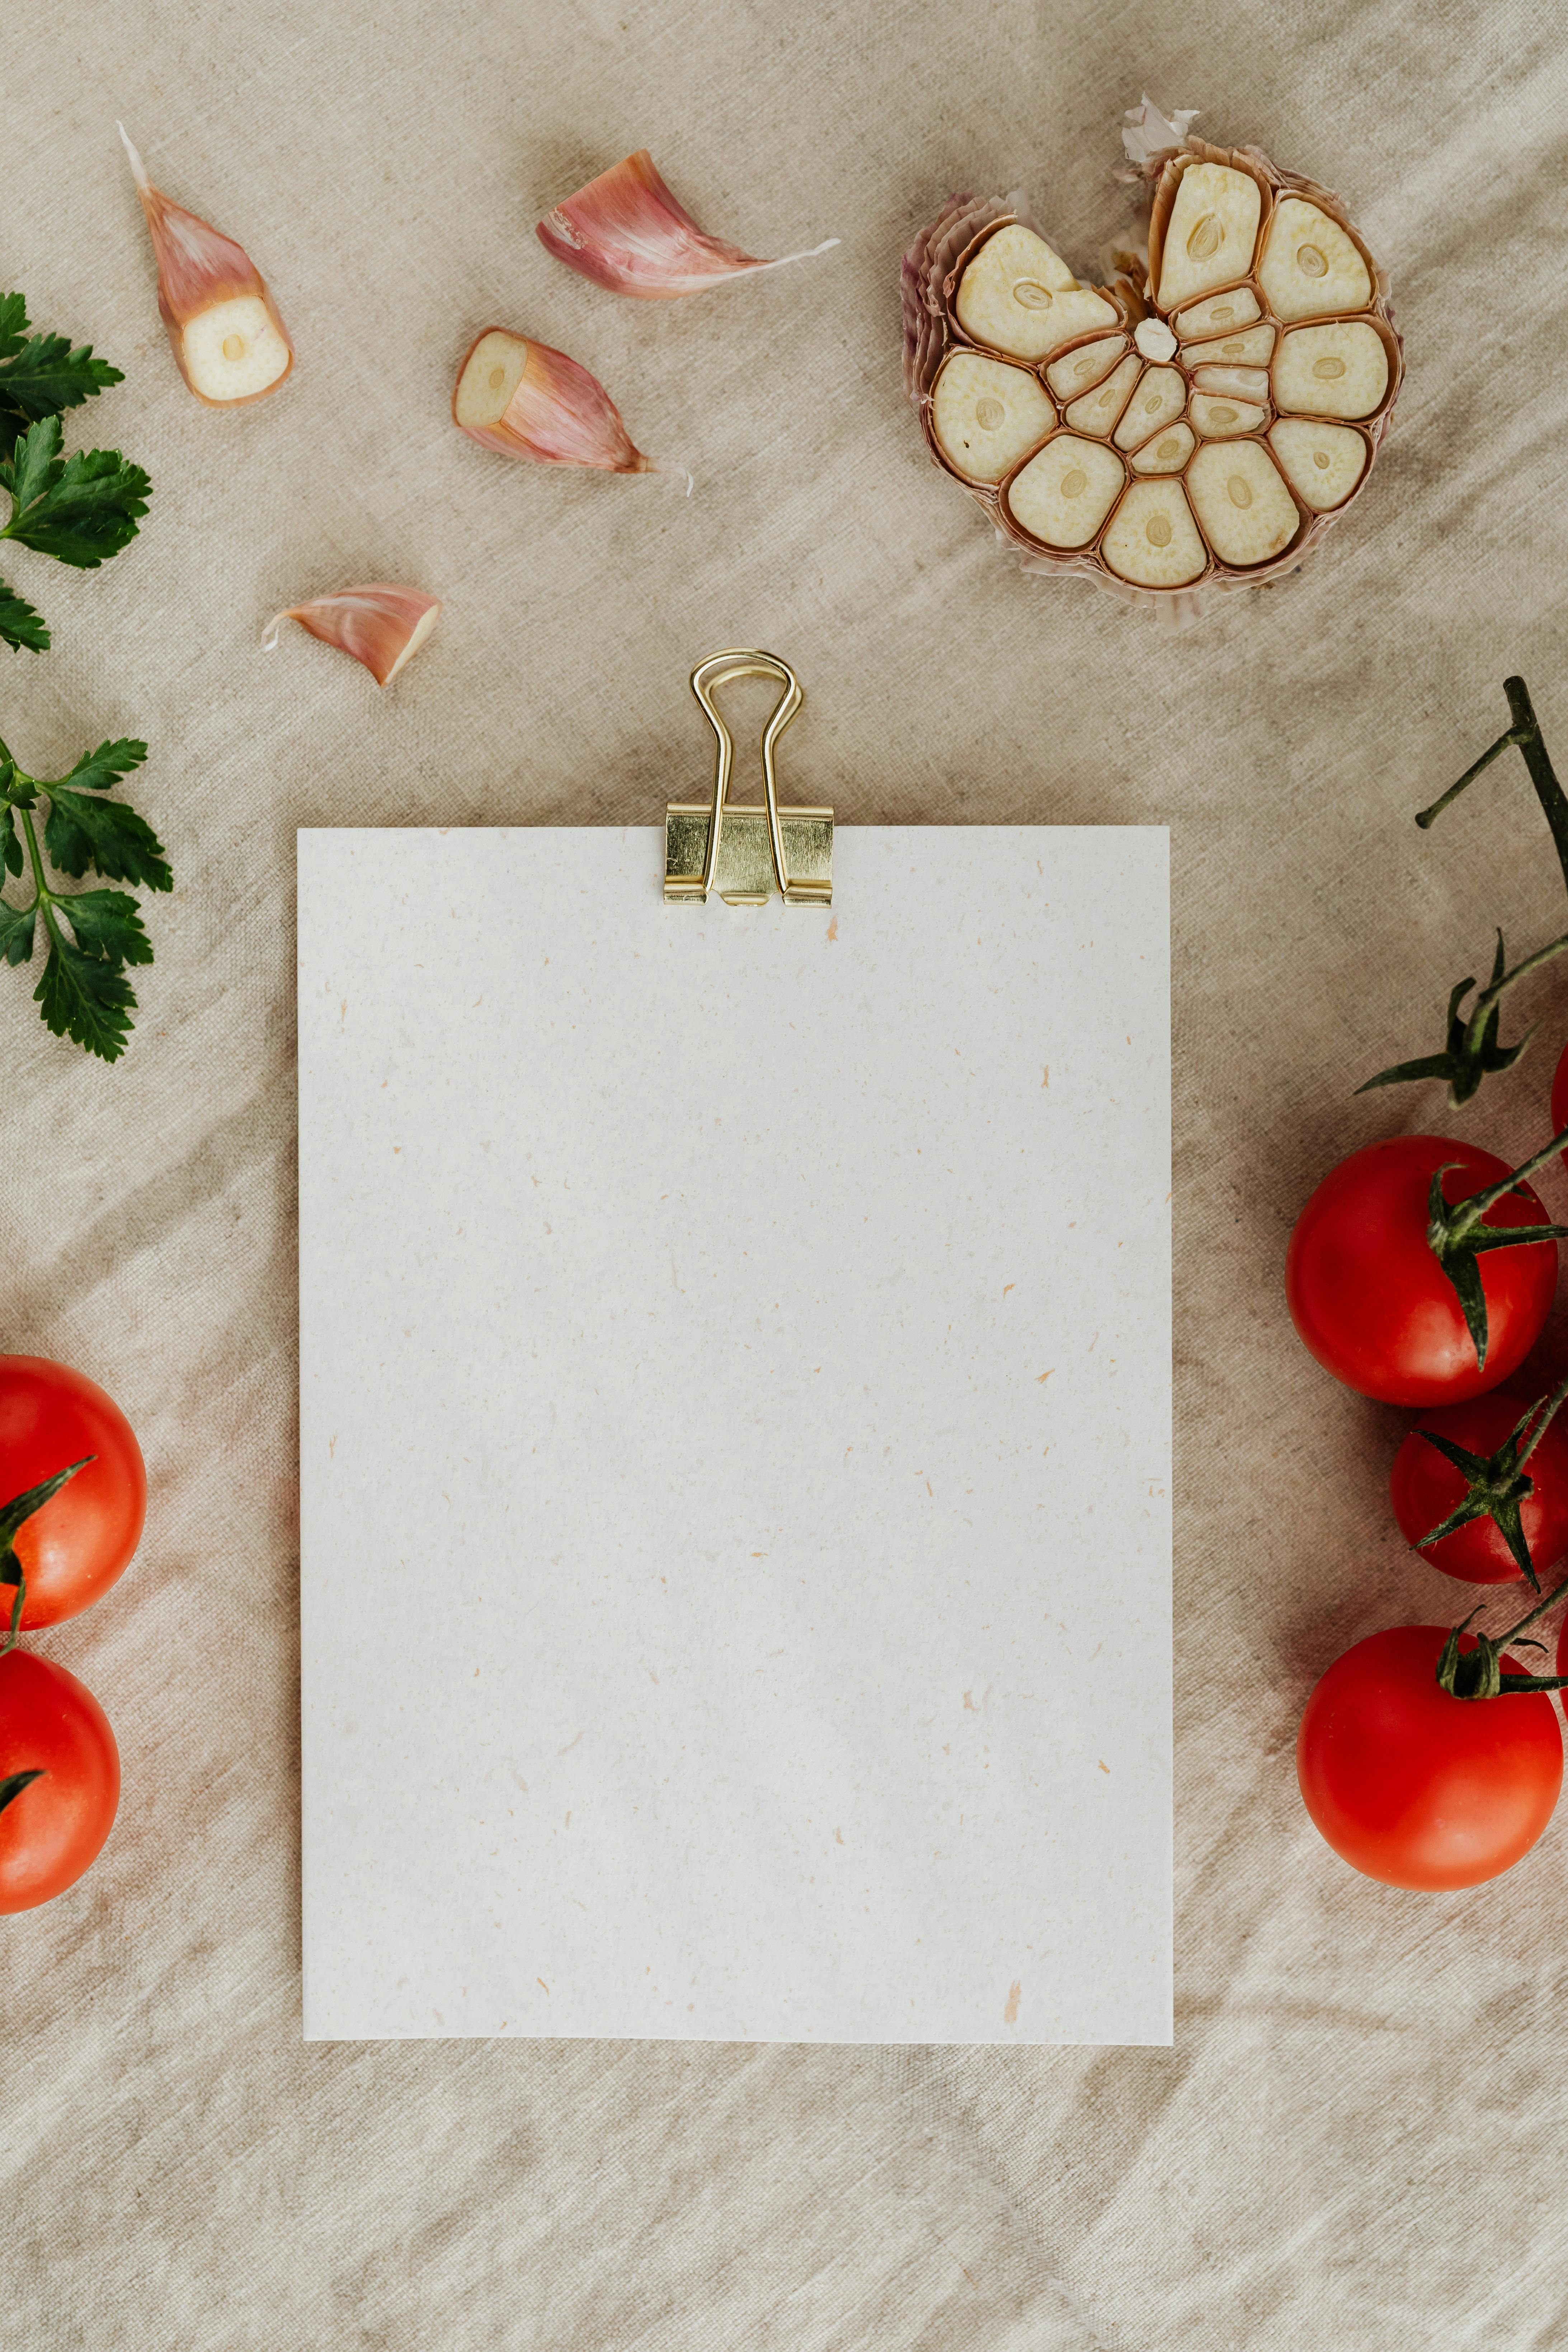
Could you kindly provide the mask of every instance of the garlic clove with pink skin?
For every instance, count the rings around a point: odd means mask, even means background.
[[[825,252],[840,242],[833,237],[806,251],[771,260],[751,257],[731,243],[708,236],[668,190],[647,150],[638,150],[556,205],[536,228],[547,250],[575,271],[609,290],[637,299],[666,299],[691,294],[738,276],[776,268]]]
[[[274,616],[262,641],[264,651],[275,649],[282,619],[292,618],[317,638],[349,654],[369,669],[381,688],[390,684],[427,638],[442,609],[440,601],[419,591],[392,583],[368,583],[317,598],[299,607],[287,608]]]
[[[662,470],[633,445],[613,401],[593,375],[564,353],[497,327],[481,332],[462,362],[453,398],[454,423],[483,446],[541,463],[567,463],[631,475]]]
[[[278,388],[291,371],[294,352],[267,286],[242,248],[199,217],[176,205],[151,184],[140,156],[122,126],[119,125],[146,217],[158,268],[158,305],[179,370],[191,391],[205,404],[227,408],[251,402]]]

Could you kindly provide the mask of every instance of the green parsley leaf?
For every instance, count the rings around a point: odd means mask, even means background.
[[[17,831],[15,812],[9,805],[4,811],[4,824],[0,828],[0,848],[5,870],[17,877],[23,874],[25,864],[25,852]]]
[[[16,292],[0,295],[0,362],[11,359],[23,346],[30,322],[24,296]]]
[[[0,641],[19,649],[23,647],[38,652],[46,651],[51,643],[48,628],[37,610],[0,582]]]
[[[30,960],[33,951],[37,903],[25,909],[16,909],[0,897],[0,954],[8,965],[17,966]]]
[[[54,902],[57,911],[67,917],[81,951],[117,965],[152,963],[153,952],[143,928],[137,900],[123,892],[102,889],[57,897]]]
[[[59,456],[62,430],[58,415],[44,417],[19,438],[10,461],[0,465],[0,487],[11,493],[14,515],[0,538],[11,538],[78,568],[92,569],[117,552],[135,536],[152,490],[147,475],[114,451],[77,452],[63,461]]]
[[[77,1044],[111,1064],[121,1056],[132,1025],[130,1017],[136,1008],[136,996],[117,966],[83,954],[57,933],[53,936],[47,962],[35,995],[47,1025],[56,1035],[68,1035]]]
[[[122,803],[89,798],[57,783],[47,787],[51,803],[45,828],[45,841],[49,859],[61,872],[77,878],[90,865],[109,880],[127,881],[163,892],[173,889],[173,877],[155,834],[143,819]]]
[[[105,792],[146,760],[147,743],[136,739],[118,739],[103,743],[79,761],[67,776],[58,781],[62,787]],[[52,793],[58,786],[45,782],[40,788]]]
[[[79,404],[122,379],[122,373],[92,354],[91,346],[71,347],[68,337],[46,334],[33,335],[15,350],[5,350],[4,318],[0,314],[0,401],[31,422]]]

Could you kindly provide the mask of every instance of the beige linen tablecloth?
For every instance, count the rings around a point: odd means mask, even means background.
[[[1435,1045],[1446,987],[1489,954],[1494,919],[1521,949],[1563,927],[1563,887],[1516,760],[1425,837],[1409,817],[1507,722],[1500,679],[1522,669],[1567,766],[1561,13],[1522,5],[990,5],[367,0],[104,9],[72,0],[8,27],[4,283],[127,372],[71,435],[128,450],[157,484],[142,538],[97,576],[16,552],[3,572],[55,625],[56,650],[4,661],[0,734],[43,773],[110,734],[148,738],[137,795],[174,862],[132,1050],[109,1070],[46,1035],[21,975],[0,973],[5,1115],[4,1345],[75,1362],[122,1401],[146,1449],[153,1502],[141,1557],[108,1601],[39,1644],[86,1676],[118,1730],[125,1794],[110,1846],[76,1892],[4,1927],[3,2334],[28,2352],[291,2352],[923,2347],[1525,2352],[1568,2337],[1563,2000],[1568,1988],[1568,1824],[1503,1883],[1444,1899],[1384,1891],[1343,1870],[1311,1832],[1295,1794],[1291,1741],[1306,1690],[1339,1648],[1388,1621],[1445,1617],[1463,1597],[1404,1549],[1386,1511],[1385,1466],[1405,1419],[1342,1393],[1304,1356],[1281,1308],[1280,1255],[1294,1212],[1336,1155],[1390,1129],[1447,1123],[1436,1090],[1352,1099],[1371,1069]],[[1171,2052],[504,2044],[302,2045],[299,2020],[292,898],[297,825],[643,823],[708,771],[688,665],[737,641],[785,653],[809,693],[784,754],[790,784],[853,822],[1168,822],[1174,845],[1179,1254],[1176,2029]],[[971,504],[929,464],[900,390],[897,286],[903,245],[951,189],[1025,188],[1084,265],[1127,216],[1113,124],[1142,89],[1339,190],[1392,274],[1410,375],[1373,485],[1305,572],[1171,638],[1088,585],[1019,578]],[[273,286],[300,356],[280,396],[232,416],[198,407],[171,365],[117,114],[165,187],[244,241]],[[669,306],[617,301],[552,263],[531,235],[544,206],[641,143],[707,225],[764,254],[843,238],[825,258]],[[566,348],[605,380],[639,442],[697,477],[626,480],[510,467],[458,436],[447,414],[458,359],[492,320]],[[438,633],[393,691],[296,631],[264,656],[260,627],[279,605],[363,577],[416,581],[447,600]],[[1545,980],[1536,1055],[1453,1124],[1518,1156],[1541,1136],[1568,983]]]

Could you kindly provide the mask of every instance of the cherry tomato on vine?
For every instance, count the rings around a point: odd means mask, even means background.
[[[1552,1818],[1563,1779],[1563,1744],[1557,1712],[1546,1692],[1531,1691],[1483,1698],[1458,1698],[1439,1686],[1436,1673],[1451,1634],[1442,1626],[1405,1625],[1375,1633],[1349,1649],[1321,1677],[1309,1698],[1298,1738],[1298,1775],[1306,1809],[1324,1839],[1342,1859],[1368,1876],[1401,1888],[1437,1891],[1471,1886],[1505,1872],[1535,1843]],[[1525,1675],[1517,1659],[1503,1654],[1498,1661],[1504,1674]],[[1458,1651],[1469,1656],[1479,1645],[1462,1636]]]
[[[1408,1543],[1450,1577],[1479,1585],[1511,1581],[1526,1571],[1506,1528],[1526,1549],[1537,1580],[1568,1554],[1568,1426],[1559,1412],[1535,1434],[1552,1402],[1509,1383],[1463,1403],[1427,1412],[1402,1443],[1394,1459],[1390,1491],[1395,1518]],[[1432,1546],[1422,1539],[1467,1507],[1475,1514]],[[1471,1458],[1469,1465],[1457,1465],[1427,1433]]]
[[[125,1417],[101,1387],[64,1365],[37,1357],[0,1355],[0,1501],[32,1488],[85,1455],[96,1457],[21,1527],[13,1545],[27,1587],[21,1625],[25,1631],[54,1624],[79,1614],[108,1590],[127,1567],[140,1539],[145,1513],[146,1478],[141,1450]],[[0,1614],[7,1630],[14,1588],[0,1586]]]
[[[1458,1245],[1445,1265],[1429,1240],[1429,1187],[1442,1168],[1441,1198],[1449,1212],[1510,1176],[1506,1163],[1479,1148],[1441,1136],[1390,1138],[1356,1151],[1332,1170],[1309,1199],[1291,1234],[1286,1266],[1287,1298],[1298,1332],[1315,1358],[1346,1386],[1384,1402],[1421,1407],[1456,1402],[1494,1388],[1520,1364],[1544,1325],[1555,1286],[1558,1251],[1551,1238],[1468,1254]],[[1545,1210],[1530,1186],[1521,1181],[1477,1220],[1477,1234],[1545,1223]],[[1472,1277],[1484,1307],[1486,1347],[1483,1363],[1456,1283]]]
[[[19,1912],[47,1902],[73,1884],[94,1861],[106,1841],[117,1810],[120,1784],[119,1753],[108,1719],[87,1686],[59,1664],[17,1648],[0,1657],[0,1915]]]

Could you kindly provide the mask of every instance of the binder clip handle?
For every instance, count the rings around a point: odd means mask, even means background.
[[[714,782],[700,874],[667,871],[666,899],[705,898],[720,885],[721,859],[725,844],[727,818],[752,820],[764,814],[773,881],[786,904],[830,904],[831,876],[792,874],[784,818],[827,820],[830,845],[831,811],[784,811],[779,806],[774,758],[776,741],[802,707],[805,694],[793,669],[779,657],[760,649],[731,648],[705,657],[690,673],[690,688],[714,731],[717,750]],[[717,688],[748,675],[774,678],[784,689],[766,722],[761,746],[765,800],[764,810],[744,809],[728,799],[734,765],[734,738],[712,698]],[[763,904],[770,894],[765,886],[720,891],[731,904]]]

